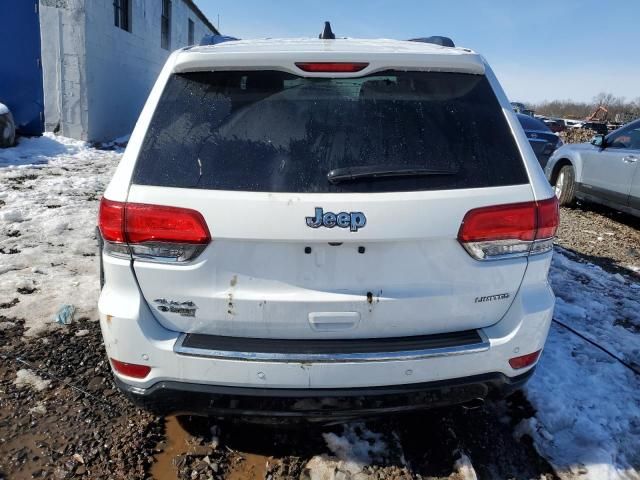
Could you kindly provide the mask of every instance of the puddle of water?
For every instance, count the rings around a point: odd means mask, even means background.
[[[195,439],[181,424],[175,416],[165,417],[165,426],[163,450],[154,456],[154,462],[150,470],[151,477],[155,480],[178,480],[178,469],[174,462],[182,454],[198,454],[199,450],[198,443]],[[271,460],[269,456],[241,451],[231,451],[230,466],[225,476],[226,480],[264,480],[267,470],[267,463]]]
[[[166,445],[163,451],[154,456],[155,460],[150,470],[151,477],[156,480],[176,480],[178,477],[178,470],[173,460],[180,455],[190,451],[189,441],[192,437],[182,428],[175,416],[165,417],[165,437]]]
[[[231,467],[231,472],[226,476],[227,480],[264,480],[265,476],[266,476],[268,457],[262,455],[246,453],[240,453],[241,459]]]
[[[35,478],[34,473],[43,469],[48,470],[47,463],[46,449],[42,449],[36,446],[39,442],[48,440],[43,435],[35,436],[27,434],[23,434],[3,444],[1,450],[4,457],[4,451],[9,452],[16,450],[22,450],[26,451],[28,460],[23,465],[16,467],[10,478],[13,480],[26,480]],[[0,468],[0,478],[5,478],[1,475],[5,473]],[[33,459],[37,456],[37,460]]]

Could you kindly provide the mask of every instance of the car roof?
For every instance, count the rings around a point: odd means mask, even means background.
[[[362,76],[377,70],[396,68],[404,68],[484,74],[485,69],[482,57],[470,49],[459,47],[445,47],[424,42],[383,39],[356,39],[346,38],[329,40],[306,38],[290,38],[286,39],[272,39],[228,41],[214,45],[188,47],[179,51],[175,57],[174,72],[206,70],[215,67],[262,69],[270,68],[290,71],[297,74],[302,73],[295,66],[295,62],[367,62],[371,64],[355,76]],[[321,73],[308,73],[304,76],[328,76]],[[353,74],[334,74],[330,76],[354,76]]]
[[[552,133],[548,127],[545,123],[538,119],[521,113],[516,113],[518,119],[522,126],[526,130],[537,130]]]
[[[406,40],[339,38],[332,40],[308,38],[266,38],[264,39],[234,40],[211,45],[195,46],[187,49],[193,51],[202,51],[219,50],[237,52],[259,51],[264,52],[291,51],[359,51],[375,53],[380,52],[397,52],[406,51],[423,53],[427,51],[447,55],[475,53],[471,50],[463,47],[446,47],[430,43]]]

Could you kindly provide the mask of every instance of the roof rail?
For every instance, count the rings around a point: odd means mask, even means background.
[[[235,41],[240,39],[234,37],[223,35],[215,34],[217,35],[208,34],[204,35],[199,44],[201,46],[210,45],[214,45],[230,41]]]
[[[433,44],[442,46],[447,47],[456,47],[452,39],[448,37],[444,36],[431,36],[429,37],[425,37],[410,39],[409,41]]]

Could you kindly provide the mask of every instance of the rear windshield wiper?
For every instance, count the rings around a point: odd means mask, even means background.
[[[350,181],[363,179],[389,177],[443,175],[454,175],[458,173],[458,170],[452,169],[438,169],[407,166],[409,167],[396,168],[386,165],[373,165],[371,166],[360,166],[337,168],[330,171],[327,175],[328,181],[334,184],[346,181]]]

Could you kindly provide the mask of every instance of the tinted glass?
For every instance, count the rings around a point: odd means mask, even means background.
[[[640,121],[635,121],[620,129],[610,134],[607,138],[607,148],[640,149]]]
[[[518,119],[524,130],[538,130],[547,132],[550,132],[550,130],[545,123],[535,118],[531,117],[527,115],[517,114]]]
[[[155,112],[139,155],[134,174],[135,184],[207,189],[280,192],[377,192],[485,187],[528,183],[522,160],[497,100],[485,77],[466,74],[389,71],[358,78],[304,78],[277,71],[227,72],[178,73],[170,79]],[[425,168],[453,171],[450,175],[371,178],[335,183],[328,182],[327,175],[333,168],[383,166],[387,169]]]

